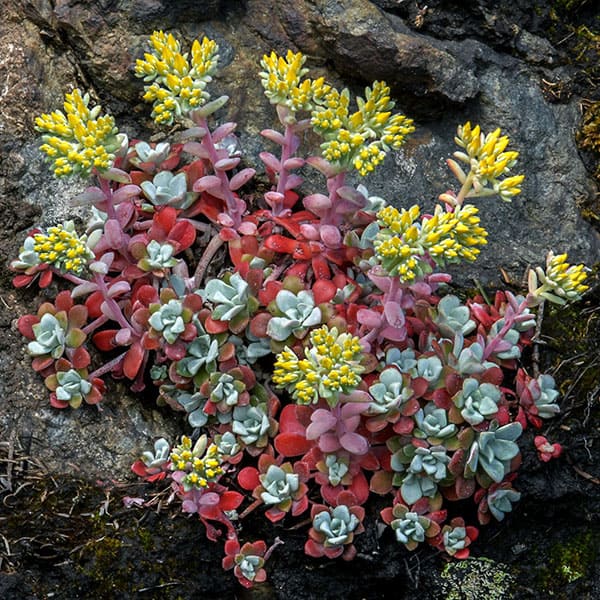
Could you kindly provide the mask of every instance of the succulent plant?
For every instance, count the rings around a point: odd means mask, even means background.
[[[215,436],[214,443],[218,450],[219,454],[226,458],[229,458],[235,455],[240,451],[241,447],[235,435],[231,431],[227,431],[222,434]]]
[[[407,373],[412,375],[416,374],[417,361],[415,352],[411,347],[401,351],[397,348],[391,348],[386,353],[385,364],[388,366],[395,366],[403,373]]]
[[[338,457],[336,454],[326,454],[324,463],[327,469],[327,476],[329,483],[333,486],[340,485],[345,476],[349,473],[349,460]]]
[[[305,335],[308,328],[321,323],[322,316],[320,308],[315,305],[313,293],[311,291],[303,290],[295,294],[289,290],[283,289],[278,292],[275,301],[276,307],[283,316],[273,316],[268,323],[267,334],[273,339],[277,341],[283,341],[293,334],[296,338],[301,338]]]
[[[369,387],[369,392],[374,400],[370,402],[366,415],[380,415],[387,414],[398,408],[412,397],[413,393],[412,389],[406,385],[405,376],[397,369],[393,367],[388,367],[381,372],[377,381]]]
[[[151,315],[148,321],[152,328],[161,334],[164,339],[171,344],[175,343],[181,333],[185,331],[186,325],[183,314],[184,308],[180,299],[170,299],[167,303],[157,306],[155,310],[151,307]]]
[[[213,319],[221,321],[230,321],[239,315],[247,315],[252,309],[257,302],[251,300],[249,284],[237,272],[231,275],[227,275],[222,279],[213,279],[208,282],[203,292],[200,292],[206,299],[214,304],[214,308],[211,316]]]
[[[211,389],[209,397],[210,401],[223,406],[232,407],[237,405],[240,399],[240,394],[245,391],[246,387],[244,382],[227,373],[216,372],[211,374],[209,380]]]
[[[554,378],[550,375],[546,374],[542,374],[536,379],[539,389],[539,394],[535,394],[534,401],[538,416],[542,418],[551,418],[560,412],[560,408],[556,402],[555,402],[559,395],[559,391],[557,390]]]
[[[439,329],[441,334],[451,339],[458,333],[463,335],[467,335],[475,329],[475,322],[470,319],[470,313],[469,308],[461,303],[459,298],[453,295],[447,295],[440,300],[437,306],[437,313],[433,319]]]
[[[417,376],[425,379],[430,385],[432,388],[437,383],[442,373],[443,367],[441,360],[436,356],[430,356],[428,357],[420,357],[417,361],[416,370]]]
[[[196,376],[202,368],[209,373],[216,369],[216,363],[219,353],[219,345],[217,339],[212,337],[206,333],[200,333],[186,348],[186,356],[176,363],[176,369],[178,374],[190,378]]]
[[[305,552],[311,556],[318,557],[325,555],[329,558],[341,556],[346,559],[351,559],[356,553],[352,543],[356,534],[363,531],[362,521],[364,514],[362,507],[352,507],[342,504],[330,509],[324,505],[314,504],[311,510],[312,526],[309,532],[309,539],[305,546]]]
[[[160,470],[163,466],[169,462],[170,458],[170,445],[165,438],[159,438],[154,443],[154,451],[144,451],[140,458],[148,470],[149,469],[156,469]]]
[[[166,159],[170,151],[170,144],[166,142],[157,143],[153,148],[148,142],[140,141],[134,145],[138,160],[145,163],[154,163],[158,165]]]
[[[58,385],[55,391],[57,399],[61,401],[68,402],[71,406],[75,408],[81,405],[82,400],[88,396],[93,388],[92,384],[77,370],[73,369],[66,371],[61,371],[56,374]]]
[[[271,428],[271,423],[266,409],[266,405],[260,403],[255,406],[250,405],[242,406],[238,406],[233,410],[232,425],[232,430],[246,446],[261,444],[264,444]]]
[[[161,243],[155,240],[150,240],[145,248],[145,255],[138,262],[138,267],[144,271],[160,271],[164,269],[173,267],[177,264],[178,260],[174,257],[175,249],[173,245],[167,242]]]
[[[249,542],[240,547],[238,539],[228,539],[225,545],[225,556],[223,559],[223,568],[227,570],[232,568],[240,584],[246,588],[252,587],[254,583],[264,582],[267,576],[264,566],[267,549],[266,544],[262,540],[252,543]]]
[[[208,422],[209,416],[203,409],[206,402],[206,397],[198,391],[176,390],[170,391],[169,395],[186,411],[189,424],[193,427],[202,427]]]
[[[457,425],[448,422],[448,414],[445,409],[436,407],[434,403],[428,403],[424,409],[419,409],[419,411],[412,416],[416,423],[416,427],[413,431],[413,435],[418,438],[424,438],[433,444],[443,444],[445,440],[454,436],[457,431]]]
[[[263,503],[267,505],[279,505],[289,503],[290,505],[292,496],[299,488],[299,476],[296,474],[273,464],[269,466],[266,473],[260,476],[260,480],[264,490],[260,494]],[[291,465],[288,470],[291,471]]]
[[[521,357],[521,350],[519,346],[520,336],[520,332],[515,324],[505,333],[499,349],[494,351],[493,354],[502,360],[516,359]],[[505,319],[500,319],[491,326],[488,336],[488,340],[494,339],[499,333],[505,325]]]
[[[488,383],[481,383],[477,380],[473,378],[467,378],[463,383],[462,389],[454,398],[454,403],[461,411],[462,416],[470,425],[478,425],[486,419],[494,416],[498,411],[498,404],[501,398],[501,391],[498,386]]]
[[[455,517],[449,523],[443,526],[440,536],[441,540],[436,545],[442,549],[449,555],[456,558],[463,559],[468,557],[470,552],[469,549],[470,544],[477,538],[479,533],[477,527],[466,526],[464,519],[460,517]]]
[[[397,473],[394,477],[394,484],[399,485],[402,497],[407,504],[412,504],[424,497],[433,498],[438,491],[438,483],[447,477],[447,466],[450,460],[443,446],[433,446],[429,448],[409,446],[404,447],[392,454],[390,466]]]
[[[462,348],[462,337],[460,338],[461,346],[460,350],[457,349],[456,338],[455,339],[455,348],[454,353],[458,352],[458,355],[455,368],[460,375],[469,375],[480,374],[492,367],[497,365],[490,361],[484,360],[484,347],[476,341],[466,348]]]
[[[32,356],[39,356],[48,355],[55,359],[59,358],[63,355],[66,343],[66,325],[65,320],[50,313],[44,313],[37,324],[31,327],[36,338],[27,345],[28,351]]]
[[[329,511],[321,511],[314,516],[312,522],[313,528],[324,536],[323,545],[326,547],[334,547],[343,545],[349,543],[354,532],[360,522],[356,516],[350,512],[347,506],[341,505]]]
[[[247,365],[251,365],[255,364],[257,360],[272,353],[270,341],[268,338],[254,336],[248,327],[244,333],[244,338],[234,335],[229,336],[228,341],[234,344],[237,358],[240,364]]]
[[[520,500],[521,494],[513,489],[498,489],[488,494],[487,498],[487,502],[489,509],[492,514],[498,521],[502,521],[507,513],[512,511],[512,504]]]
[[[471,448],[467,462],[467,466],[472,473],[482,469],[494,482],[499,483],[510,470],[510,463],[519,453],[519,448],[515,441],[522,433],[521,423],[515,422],[499,427],[497,423],[492,420],[489,430],[478,433],[476,439]]]

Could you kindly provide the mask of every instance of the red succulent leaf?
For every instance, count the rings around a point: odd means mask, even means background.
[[[281,253],[294,254],[298,246],[298,242],[290,238],[278,234],[274,234],[266,238],[264,242],[265,248]]]
[[[17,327],[20,333],[26,338],[31,340],[35,339],[35,335],[33,331],[32,326],[40,322],[40,318],[36,315],[28,314],[20,317],[17,321]]]
[[[331,271],[328,262],[325,257],[321,254],[317,254],[312,256],[311,264],[314,274],[316,280],[325,279],[329,280],[331,277]],[[296,256],[296,252],[294,258],[303,260],[304,256]],[[303,255],[306,251],[303,247]],[[309,255],[309,256],[313,254],[312,250]]]
[[[298,433],[304,435],[307,427],[311,422],[311,417],[313,410],[311,407],[302,405],[289,404],[282,409],[279,420],[280,424],[280,431],[283,433]]]
[[[167,240],[176,244],[177,250],[179,252],[189,248],[194,243],[196,236],[196,230],[190,222],[186,220],[182,220],[177,222],[169,232]]]
[[[34,277],[30,275],[20,274],[13,277],[12,283],[14,287],[18,288],[22,288],[27,286],[33,281]]]
[[[223,511],[229,511],[237,509],[243,501],[244,496],[238,492],[234,491],[225,491],[220,495],[219,508]]]
[[[310,450],[315,443],[311,440],[307,440],[305,435],[297,433],[280,433],[274,440],[275,447],[278,452],[285,457],[297,456],[304,454]]]
[[[371,477],[370,484],[370,490],[377,494],[382,495],[389,493],[392,489],[392,485],[393,473],[384,470],[380,470],[375,472]]]
[[[313,295],[314,295],[315,304],[327,303],[331,301],[335,295],[338,289],[335,283],[326,278],[320,278],[312,286]]]
[[[239,485],[244,489],[248,491],[252,491],[260,485],[259,473],[257,469],[253,467],[249,466],[240,470],[237,477]]]
[[[117,345],[115,341],[115,335],[120,330],[111,329],[109,330],[105,330],[95,333],[92,338],[93,342],[99,350],[105,351],[109,351],[114,349]]]
[[[305,554],[314,558],[319,558],[323,556],[325,552],[324,551],[324,547],[320,544],[316,543],[313,539],[308,539],[305,544],[304,549]]]
[[[123,374],[128,378],[133,380],[137,375],[143,363],[146,352],[140,343],[136,341],[129,349],[125,355],[123,362]]]
[[[82,346],[75,349],[71,357],[71,361],[74,369],[83,369],[89,366],[91,361],[91,358],[87,350]]]
[[[50,285],[52,281],[53,275],[53,273],[49,268],[41,273],[38,284],[40,288],[44,289]]]
[[[176,223],[177,216],[177,212],[175,208],[170,206],[165,206],[157,211],[154,216],[152,225],[149,231],[149,236],[150,238],[163,243],[168,237],[169,233]]]

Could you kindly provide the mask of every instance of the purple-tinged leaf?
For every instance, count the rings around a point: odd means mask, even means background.
[[[220,178],[214,175],[207,175],[200,178],[194,182],[193,187],[193,191],[198,192],[202,192],[207,191],[212,194],[215,189],[220,189],[222,183]]]
[[[124,201],[125,201],[140,195],[141,189],[140,187],[134,184],[128,184],[118,189],[113,195],[113,204],[119,204]]]
[[[223,124],[216,128],[212,135],[213,142],[217,143],[221,141],[235,130],[237,126],[237,124],[233,122],[228,122]]]
[[[340,442],[336,434],[330,433],[325,433],[320,436],[318,444],[321,451],[325,453],[332,453],[336,451],[340,448]]]
[[[272,154],[268,152],[260,152],[259,156],[267,168],[275,172],[279,172],[281,169],[281,164],[279,160]]]
[[[306,163],[310,165],[320,171],[325,177],[330,178],[336,175],[336,171],[332,164],[326,160],[320,157],[312,156],[306,159]]]
[[[320,236],[319,231],[314,225],[304,223],[300,225],[300,231],[303,236],[308,240],[313,241],[318,241]]]
[[[368,309],[359,309],[357,312],[357,319],[360,324],[365,326],[370,329],[378,328],[381,324],[382,319],[382,315],[374,310]]]
[[[116,219],[109,219],[105,222],[104,229],[104,235],[107,242],[110,247],[116,249],[120,249],[123,243],[123,232],[119,223]]]
[[[87,295],[93,292],[97,289],[97,284],[92,281],[87,281],[83,283],[76,286],[71,292],[71,296],[73,299],[79,297]]]
[[[337,192],[338,196],[350,202],[360,208],[364,207],[367,203],[367,200],[363,194],[354,188],[350,186],[343,186],[339,188],[338,187]]]
[[[101,178],[121,183],[131,183],[131,179],[130,175],[126,172],[122,170],[113,167],[101,173]]]
[[[198,507],[196,503],[192,500],[184,500],[181,507],[183,512],[186,513],[194,513],[198,512]]]
[[[356,417],[368,409],[370,404],[370,397],[368,402],[353,402],[344,404],[341,410],[342,419],[345,421],[352,417]],[[367,396],[368,399],[368,394],[364,392]]]
[[[185,140],[190,139],[195,139],[197,138],[202,139],[206,135],[207,131],[205,128],[198,126],[192,127],[186,130],[181,134],[181,138]]]
[[[114,340],[119,345],[125,346],[130,344],[132,335],[130,329],[120,329],[116,334]]]
[[[243,235],[256,235],[257,229],[257,227],[255,223],[249,222],[243,222],[238,228],[239,233]]]
[[[401,307],[397,302],[387,300],[384,305],[384,314],[387,320],[388,324],[392,327],[399,328],[403,328],[405,323],[405,317],[404,312]]]
[[[204,159],[209,159],[209,154],[205,147],[204,147],[202,143],[193,141],[194,142],[188,142],[184,144],[183,149],[186,152],[194,156]]]
[[[71,201],[74,205],[79,206],[100,203],[106,200],[106,196],[99,187],[88,187],[85,191],[75,196]]]
[[[232,191],[236,191],[237,190],[248,182],[256,173],[255,169],[250,168],[246,168],[235,174],[231,179],[229,186]]]
[[[285,137],[279,132],[275,130],[271,129],[264,129],[260,134],[271,141],[281,146],[285,145]]]
[[[306,434],[306,439],[317,439],[325,432],[333,428],[337,422],[336,416],[326,409],[317,409],[311,416],[311,424],[307,427]]]
[[[285,185],[285,190],[288,190],[293,189],[301,185],[304,181],[302,177],[298,175],[292,174],[290,175],[289,175]]]
[[[284,203],[285,199],[284,195],[282,193],[274,191],[270,191],[265,194],[265,199],[268,204],[273,208],[277,206],[281,206]]]
[[[113,298],[122,294],[128,293],[131,289],[130,284],[126,281],[119,281],[110,286],[108,293],[109,297]]]
[[[313,212],[317,213],[325,211],[331,208],[331,200],[326,196],[322,194],[317,193],[305,197],[303,202],[305,207]]]
[[[380,332],[380,336],[385,339],[392,341],[403,341],[406,337],[407,334],[406,329],[402,328],[394,327],[386,327]]]
[[[297,157],[293,157],[288,159],[283,163],[283,167],[287,170],[291,170],[299,168],[305,165],[305,161],[303,158]]]
[[[339,248],[341,244],[342,240],[342,236],[339,228],[332,225],[322,225],[320,229],[320,235],[321,239],[326,246],[330,248]]]
[[[369,448],[368,440],[362,436],[353,432],[347,432],[338,439],[342,447],[349,452],[355,455],[363,455],[367,453]]]
[[[227,157],[229,158],[225,158],[218,160],[214,165],[215,170],[225,171],[230,170],[236,167],[240,162],[240,158],[235,157],[233,158]]]

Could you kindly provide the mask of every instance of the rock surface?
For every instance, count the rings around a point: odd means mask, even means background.
[[[307,66],[336,85],[359,93],[375,79],[387,80],[399,108],[416,119],[417,131],[403,150],[389,156],[383,168],[365,182],[369,191],[405,208],[416,202],[428,208],[452,182],[443,161],[454,151],[452,139],[457,125],[469,120],[489,131],[500,126],[520,153],[519,170],[527,175],[522,194],[509,205],[496,200],[480,201],[482,220],[489,233],[489,243],[478,262],[454,274],[458,283],[472,287],[474,278],[492,287],[500,282],[500,266],[518,280],[528,264],[542,262],[547,250],[566,251],[574,262],[597,263],[600,259],[600,240],[597,231],[580,215],[580,206],[592,203],[597,191],[579,156],[573,136],[579,120],[579,96],[558,102],[548,94],[548,82],[571,82],[576,74],[560,49],[544,36],[544,15],[535,11],[534,2],[497,3],[486,0],[472,2],[466,18],[459,3],[432,1],[426,7],[399,0],[245,0],[101,0],[7,0],[0,26],[0,177],[0,259],[5,266],[17,253],[26,230],[36,224],[54,222],[77,214],[67,200],[78,192],[72,181],[55,182],[39,155],[33,117],[60,106],[65,90],[83,87],[115,116],[122,130],[134,136],[163,135],[151,124],[148,107],[140,102],[142,83],[133,76],[132,65],[143,54],[145,39],[155,29],[169,30],[188,42],[205,34],[220,43],[222,69],[212,86],[232,98],[220,119],[238,121],[238,131],[248,164],[256,167],[263,146],[257,132],[275,122],[256,75],[263,53],[299,49],[308,56]],[[88,407],[73,414],[48,407],[45,388],[30,369],[22,340],[14,327],[15,316],[33,311],[45,295],[12,289],[8,272],[0,280],[0,399],[0,441],[15,444],[55,472],[77,474],[88,479],[127,479],[131,462],[160,434],[173,439],[181,424],[179,416],[156,410],[151,400],[133,398],[124,388],[111,382],[111,393],[100,412]],[[426,597],[440,597],[445,584],[431,568],[395,548],[391,552],[396,562],[381,566],[363,590],[353,586],[346,597],[384,598],[386,585],[393,580],[410,597],[416,588]],[[535,496],[551,476],[532,460],[521,484],[533,526],[524,513],[517,519],[522,531],[498,529],[506,539],[501,546],[511,559],[509,548],[521,543],[532,548],[539,542],[531,527],[543,527],[545,521],[532,513],[543,508],[548,497]],[[552,470],[552,513],[568,529],[574,522],[558,510],[571,510],[565,500],[573,485],[578,500],[598,490],[591,482],[586,489],[564,461],[560,466],[571,475]],[[294,588],[276,552],[271,597],[319,598],[319,585]],[[377,539],[366,541],[360,569],[369,570],[380,550]],[[326,567],[332,581],[342,586],[355,568],[336,565]],[[506,555],[481,543],[482,554],[505,561]],[[598,569],[590,575],[590,594],[598,593]],[[308,181],[318,192],[323,183],[318,176]],[[598,517],[597,502],[588,509],[588,518]],[[321,571],[315,582],[328,580]],[[300,547],[294,560],[302,560]]]

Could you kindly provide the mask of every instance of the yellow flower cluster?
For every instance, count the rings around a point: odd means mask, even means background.
[[[48,114],[43,114],[35,119],[35,126],[38,131],[43,132],[41,149],[53,163],[55,176],[62,176],[74,174],[89,175],[92,169],[103,171],[109,169],[115,157],[114,152],[119,149],[122,139],[111,116],[100,115],[101,107],[88,108],[89,94],[82,96],[80,90],[76,89],[65,95],[64,112],[57,110]]]
[[[317,105],[312,112],[311,122],[315,131],[323,136],[325,141],[321,146],[324,158],[341,170],[354,168],[363,176],[372,171],[382,162],[390,148],[398,149],[404,142],[407,135],[414,131],[413,121],[400,114],[391,115],[394,104],[389,95],[389,87],[383,82],[375,81],[372,88],[365,88],[365,99],[360,97],[356,99],[358,110],[351,114],[349,110],[349,92],[345,88],[341,93],[332,87],[322,98],[315,101]]]
[[[566,302],[579,300],[581,296],[589,287],[583,283],[587,278],[586,266],[582,264],[570,265],[567,261],[567,254],[555,255],[551,250],[547,255],[546,271],[539,267],[529,272],[529,288],[531,303],[535,304],[547,300],[559,304],[565,304]]]
[[[325,398],[331,406],[338,404],[340,394],[348,393],[357,387],[361,380],[360,374],[365,370],[360,364],[362,353],[362,347],[358,338],[348,333],[339,333],[335,327],[330,330],[325,325],[310,333],[310,347],[305,350],[305,359],[300,359],[287,347],[278,355],[274,367],[273,380],[276,385],[287,389],[300,404],[316,403],[321,398]]]
[[[85,243],[85,237],[79,238],[74,230],[74,225],[71,221],[61,225],[50,227],[46,233],[41,232],[33,234],[33,251],[38,255],[40,262],[52,265],[61,270],[79,274],[94,256]]]
[[[420,276],[431,271],[431,267],[420,258],[426,253],[420,238],[420,224],[417,220],[420,216],[420,209],[418,205],[414,205],[408,210],[400,210],[388,205],[376,214],[381,228],[374,241],[375,257],[386,273],[391,276],[397,276],[402,282],[409,282]]]
[[[197,39],[193,42],[191,52],[191,64],[187,53],[182,54],[180,44],[173,36],[162,31],[155,31],[150,38],[151,52],[145,54],[144,58],[136,61],[135,74],[151,84],[145,87],[144,100],[153,103],[152,116],[158,124],[171,124],[175,119],[203,105],[211,97],[205,89],[216,69],[218,58],[218,46],[216,42],[205,37],[200,43]]]
[[[208,487],[209,483],[216,481],[224,472],[221,465],[222,461],[217,446],[213,444],[206,448],[206,440],[204,436],[199,441],[196,446],[192,447],[192,440],[187,436],[182,436],[181,444],[172,450],[170,457],[173,470],[184,471],[188,471],[187,475],[183,478],[182,482],[186,491],[193,488],[198,489],[203,489]],[[206,449],[204,456],[202,455]]]
[[[375,258],[389,276],[398,276],[402,282],[410,282],[432,271],[430,260],[439,265],[449,262],[456,262],[460,259],[475,260],[480,251],[477,246],[486,244],[487,232],[479,224],[478,209],[472,205],[468,204],[456,208],[455,212],[445,212],[439,204],[431,217],[420,218],[420,208],[415,204],[408,210],[401,210],[388,206],[376,213],[381,228],[374,240]]]
[[[507,175],[516,163],[518,152],[512,151],[506,151],[509,141],[508,136],[502,136],[499,128],[485,136],[478,125],[472,128],[469,121],[464,125],[459,127],[454,141],[465,151],[453,153],[455,157],[469,166],[474,186],[471,196],[480,195],[485,188],[489,193],[498,194],[503,200],[508,201],[514,196],[521,192],[520,185],[524,179],[523,175],[510,176],[500,180],[503,175]]]
[[[330,89],[322,77],[316,80],[302,79],[309,69],[303,67],[306,58],[301,52],[295,53],[289,50],[284,58],[273,52],[269,55],[264,55],[261,61],[261,65],[264,70],[259,73],[262,84],[265,89],[265,94],[271,103],[285,106],[293,112],[310,110],[313,105],[313,100],[322,98]]]

